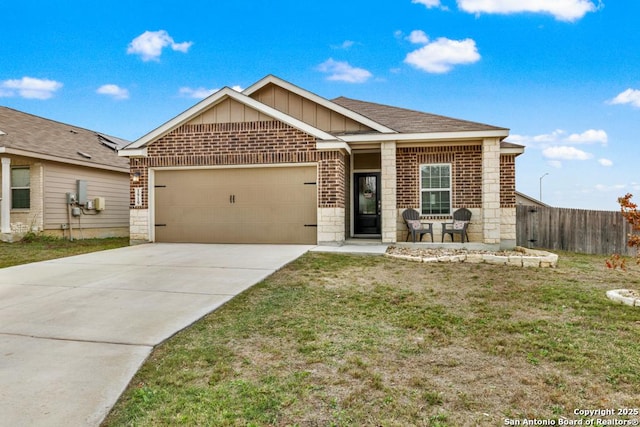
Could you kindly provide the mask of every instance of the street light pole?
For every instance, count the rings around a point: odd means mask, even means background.
[[[546,176],[550,174],[548,173],[546,173],[540,177],[539,180],[539,201],[542,202],[542,179]]]

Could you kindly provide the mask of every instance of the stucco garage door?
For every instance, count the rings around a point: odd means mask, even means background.
[[[163,170],[155,171],[155,241],[160,242],[229,243],[266,243],[315,244],[317,233],[317,177],[316,168],[312,166],[296,167],[273,167],[226,169]]]

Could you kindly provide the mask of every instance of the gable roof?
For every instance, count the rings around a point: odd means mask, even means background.
[[[359,113],[352,109],[346,108],[339,104],[328,100],[309,91],[292,84],[273,75],[269,75],[247,88],[242,93],[250,96],[264,87],[270,84],[274,84],[298,95],[322,106],[345,116],[353,120],[373,129],[378,132],[385,133],[393,133],[397,132],[379,122]]]
[[[225,87],[206,98],[187,110],[127,146],[120,154],[124,156],[136,154],[137,150],[141,149],[197,116],[209,108],[228,98],[231,98],[275,119],[286,123],[323,141],[337,141],[334,136],[281,112],[229,87]]]
[[[129,168],[128,159],[119,158],[116,151],[129,143],[124,140],[82,128],[44,118],[5,107],[0,107],[0,153],[5,153],[43,159],[84,166],[128,172]]]
[[[377,122],[399,133],[430,133],[453,132],[463,132],[486,131],[507,130],[507,129],[470,121],[457,119],[413,110],[357,100],[344,97],[340,97],[332,100],[332,102]]]
[[[268,75],[241,92],[226,87],[211,95],[177,116],[148,133],[119,151],[119,156],[147,156],[147,146],[216,105],[230,98],[274,119],[283,122],[317,138],[318,149],[343,149],[350,151],[349,143],[365,143],[385,141],[410,142],[473,140],[485,138],[498,138],[503,139],[509,135],[509,129],[475,122],[457,119],[418,111],[340,97],[333,100],[326,99],[272,75]],[[269,85],[275,85],[367,127],[372,131],[349,133],[328,132],[254,98],[256,93]]]

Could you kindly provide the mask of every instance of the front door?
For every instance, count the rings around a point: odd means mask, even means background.
[[[381,235],[381,202],[379,190],[380,190],[380,173],[355,173],[354,178],[354,235]]]

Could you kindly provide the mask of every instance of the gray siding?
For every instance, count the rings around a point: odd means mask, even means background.
[[[71,220],[73,228],[116,228],[129,226],[129,175],[125,173],[101,170],[76,166],[72,166],[56,163],[45,163],[44,168],[44,230],[61,230],[61,224],[68,224],[68,218],[66,200],[66,193],[77,193],[77,180],[87,180],[87,195],[90,200],[96,197],[104,197],[106,202],[106,209],[96,215],[82,215],[79,219],[73,216]]]

